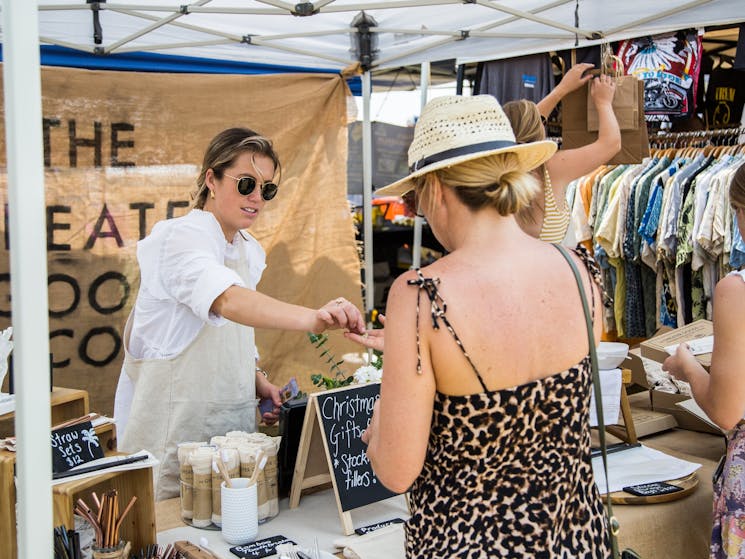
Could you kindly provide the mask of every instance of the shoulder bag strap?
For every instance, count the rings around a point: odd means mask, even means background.
[[[598,433],[602,455],[603,464],[606,482],[606,504],[609,527],[609,536],[613,558],[619,558],[617,536],[619,529],[619,524],[613,513],[609,488],[607,461],[607,449],[602,404],[602,400],[593,327],[589,305],[579,271],[573,259],[563,245],[555,244],[555,246],[569,264],[575,277],[583,307],[586,322],[594,392],[598,424]]]

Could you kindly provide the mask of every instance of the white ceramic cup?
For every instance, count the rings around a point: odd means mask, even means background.
[[[252,542],[257,538],[258,529],[257,488],[255,483],[249,486],[247,478],[232,478],[231,483],[232,487],[226,487],[225,482],[221,483],[222,525],[222,535],[227,544],[242,545]]]

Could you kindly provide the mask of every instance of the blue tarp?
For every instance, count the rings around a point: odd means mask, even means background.
[[[327,73],[336,74],[337,70],[284,66],[222,60],[141,52],[102,55],[98,55],[64,47],[49,45],[41,46],[40,56],[42,65],[104,70],[151,72],[180,73],[245,74],[250,75],[276,73]],[[354,95],[361,96],[361,79],[357,77],[346,80]],[[2,60],[2,45],[0,45],[0,60]]]

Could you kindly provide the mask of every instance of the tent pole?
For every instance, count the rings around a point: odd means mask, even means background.
[[[4,62],[3,66],[9,218],[12,323],[13,329],[16,399],[15,432],[17,443],[17,528],[18,558],[52,557],[53,553],[53,514],[51,484],[52,474],[50,444],[51,419],[49,381],[50,376],[47,273],[41,92],[38,11],[37,2],[2,1],[2,13]]]
[[[465,79],[465,65],[466,64],[462,63],[457,65],[456,89],[456,95],[461,95],[462,97],[463,91],[463,83]]]
[[[362,74],[363,112],[362,139],[363,174],[363,208],[364,270],[364,284],[366,319],[370,321],[375,300],[374,295],[373,254],[372,199],[372,139],[370,115],[372,85],[370,69]]]
[[[422,229],[423,219],[417,215],[414,220],[414,234],[412,256],[412,268],[418,268],[421,266],[421,253]],[[426,105],[427,101],[430,76],[430,61],[421,63],[420,83],[421,95],[421,101],[420,116],[421,114],[421,109]]]

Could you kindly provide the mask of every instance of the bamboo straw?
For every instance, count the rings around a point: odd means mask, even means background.
[[[231,488],[232,486],[229,474],[226,467],[221,455],[220,450],[216,454],[215,459],[219,472],[222,476],[225,482],[226,487]]]
[[[260,472],[266,464],[267,458],[263,450],[258,450],[255,461],[255,466],[251,476],[249,479],[248,486],[252,485],[256,483]]]

